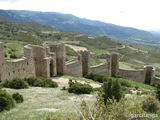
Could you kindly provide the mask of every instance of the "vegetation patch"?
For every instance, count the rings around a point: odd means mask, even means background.
[[[14,78],[11,80],[5,80],[3,84],[3,87],[17,89],[24,89],[29,87],[28,83],[25,81],[23,80],[25,79],[18,78]]]
[[[159,102],[154,96],[150,96],[142,102],[142,107],[144,111],[153,113],[157,113],[157,112],[159,109]]]
[[[58,83],[54,81],[51,81],[53,80],[48,78],[34,77],[30,77],[28,78],[24,78],[24,79],[30,86],[41,87],[47,87],[54,88],[58,87]]]
[[[4,110],[8,110],[14,107],[14,101],[12,97],[12,96],[9,95],[8,92],[7,92],[4,90],[0,90],[0,112]]]
[[[68,92],[70,93],[83,94],[89,94],[93,91],[93,87],[91,85],[87,84],[83,84],[79,82],[75,81],[74,83],[71,79],[68,84],[69,84]]]
[[[90,79],[94,81],[96,81],[102,83],[111,79],[114,80],[118,80],[122,86],[126,87],[137,88],[142,89],[146,89],[155,90],[155,87],[151,86],[152,85],[147,85],[143,83],[132,81],[134,80],[122,79],[124,78],[109,77],[104,75],[100,75],[95,73],[91,73],[91,74],[85,76],[85,78]]]
[[[12,94],[12,98],[18,103],[22,103],[24,100],[22,95],[17,92],[17,93]]]

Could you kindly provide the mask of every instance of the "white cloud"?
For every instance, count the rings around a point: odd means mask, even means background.
[[[15,0],[5,0],[0,0],[0,9],[12,9],[25,10],[46,11],[52,11],[73,14],[80,17],[83,17],[96,20],[99,20],[107,22],[124,26],[129,26],[138,28],[143,29],[160,29],[160,20],[159,13],[160,9],[159,4],[159,0],[18,0],[15,2],[10,2]]]

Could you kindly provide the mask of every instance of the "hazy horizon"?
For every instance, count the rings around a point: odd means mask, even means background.
[[[158,0],[118,0],[120,1],[112,0],[83,0],[79,1],[71,0],[64,1],[66,0],[47,0],[43,1],[37,0],[0,0],[0,9],[9,10],[30,10],[34,11],[51,12],[57,12],[67,14],[71,14],[78,17],[92,20],[96,20],[108,23],[110,23],[118,25],[127,27],[131,27],[144,30],[160,30],[160,17],[158,17],[158,16],[160,9],[159,5],[160,1]]]

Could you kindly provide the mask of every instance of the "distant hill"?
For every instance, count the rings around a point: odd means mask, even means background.
[[[13,10],[0,10],[0,16],[1,16],[11,21],[26,22],[35,22],[40,24],[49,26],[55,29],[65,31],[71,31],[75,32],[82,33],[94,36],[107,36],[114,40],[120,40],[124,42],[135,42],[141,44],[156,45],[160,46],[159,43],[160,37],[155,36],[155,35],[150,33],[150,32],[132,28],[128,27],[124,27],[112,24],[102,22],[98,21],[89,20],[87,19],[79,18],[70,14],[65,14],[54,12],[39,12],[31,11]]]
[[[52,34],[45,34],[48,32],[54,33],[56,31],[57,33],[57,31],[50,27],[42,25],[36,23],[28,22],[30,23],[24,22],[12,22],[5,19],[1,17],[0,18],[0,40],[5,42],[6,41],[22,41],[28,43],[36,44],[40,44],[45,40],[50,39],[52,37],[53,40],[55,37],[55,33],[54,35]]]

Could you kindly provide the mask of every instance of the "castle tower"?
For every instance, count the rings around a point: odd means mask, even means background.
[[[119,63],[118,54],[114,53],[110,54],[110,55],[108,59],[109,67],[109,76],[114,77],[115,77],[118,71],[119,67]]]
[[[79,53],[81,54],[82,64],[82,70],[83,76],[88,75],[86,74],[90,74],[90,52],[88,51],[80,51]]]
[[[48,47],[50,48],[50,52],[54,52],[56,56],[56,62],[57,74],[65,74],[66,72],[66,64],[65,66],[66,56],[65,45],[62,43],[57,43],[59,44],[55,43],[50,43],[52,44],[46,44],[43,46]]]
[[[155,70],[153,66],[144,66],[144,69],[146,73],[145,78],[145,79],[144,83],[148,84],[152,84],[154,77],[153,79],[155,71]]]

